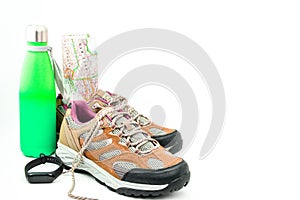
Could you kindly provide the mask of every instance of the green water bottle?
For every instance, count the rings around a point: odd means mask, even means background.
[[[36,25],[29,25],[26,29],[26,37],[28,49],[24,61],[21,75],[19,93],[20,119],[20,144],[23,155],[31,157],[38,157],[42,153],[46,155],[50,155],[55,151],[56,145],[56,95],[54,75],[52,67],[52,61],[50,57],[49,47],[47,46],[48,38],[48,32],[46,26]]]

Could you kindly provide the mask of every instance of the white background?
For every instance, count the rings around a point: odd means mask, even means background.
[[[191,147],[183,156],[189,163],[192,174],[190,183],[186,188],[162,199],[299,199],[300,171],[300,130],[299,126],[300,100],[299,90],[300,80],[300,58],[300,8],[299,1],[274,1],[261,0],[243,1],[239,0],[217,1],[188,1],[160,0],[142,1],[138,0],[118,1],[42,1],[36,0],[18,1],[13,0],[0,2],[0,62],[1,113],[0,117],[1,129],[1,163],[0,168],[1,196],[10,199],[68,199],[67,192],[72,182],[69,175],[62,176],[53,184],[30,185],[26,181],[23,171],[24,166],[30,159],[23,157],[19,149],[18,88],[22,62],[26,48],[24,34],[25,26],[33,23],[46,25],[49,30],[50,45],[54,47],[57,60],[61,59],[60,38],[63,33],[90,33],[96,37],[99,44],[120,33],[140,28],[163,28],[182,33],[196,42],[207,52],[216,65],[224,84],[227,103],[226,120],[222,136],[213,152],[203,160],[198,159],[201,146],[209,125],[209,119],[211,115],[209,98],[201,79],[190,77],[191,81],[198,81],[204,92],[197,95],[202,120],[198,129],[198,135]],[[77,184],[75,194],[98,198],[131,199],[115,194],[86,175],[76,175]],[[145,91],[140,90],[131,100],[140,109],[147,113],[149,109],[144,107],[139,98]],[[177,127],[176,123],[180,123],[180,118],[169,116],[166,125]],[[109,90],[114,84],[103,80],[104,88]],[[160,63],[159,56],[151,55],[156,58],[155,63]],[[175,106],[175,111],[180,114],[180,109]],[[163,98],[174,98],[170,94]],[[148,101],[147,106],[152,106]]]

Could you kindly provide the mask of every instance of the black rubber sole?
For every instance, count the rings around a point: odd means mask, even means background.
[[[179,131],[175,130],[174,132],[166,135],[160,136],[152,136],[153,139],[157,140],[160,144],[162,146],[167,149],[172,153],[174,154],[178,152],[182,149],[183,141],[181,135]]]
[[[120,188],[116,190],[117,193],[122,195],[134,197],[154,197],[163,196],[167,195],[171,193],[179,190],[186,186],[187,186],[188,183],[190,178],[190,172],[187,173],[178,178],[170,182],[167,187],[161,190],[154,191],[142,190],[138,190],[127,188]]]
[[[132,197],[140,197],[144,198],[155,197],[164,196],[176,191],[178,191],[184,187],[188,185],[190,178],[190,172],[188,172],[170,182],[167,187],[161,190],[152,191],[148,190],[139,190],[128,188],[122,188],[114,189],[107,185],[103,182],[94,177],[93,175],[88,172],[84,170],[76,169],[75,172],[78,173],[86,174],[92,176],[96,181],[102,185],[106,186],[108,189],[121,195]],[[64,165],[65,169],[69,170],[71,167]]]

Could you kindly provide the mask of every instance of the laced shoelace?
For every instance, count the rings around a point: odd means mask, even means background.
[[[128,112],[131,113],[135,113],[135,115],[131,117],[136,121],[139,122],[140,125],[145,126],[151,124],[152,121],[147,117],[141,114],[132,107],[128,105],[127,104],[128,108]]]
[[[137,116],[131,117],[130,110],[134,110],[134,108],[130,107],[126,98],[119,95],[113,94],[112,93],[113,98],[110,101],[108,105],[115,108],[118,112],[115,112],[112,117],[113,118],[112,123],[115,125],[118,119],[124,116],[129,116],[129,120],[128,117],[126,123],[120,125],[120,127],[116,126],[114,127],[119,128],[121,133],[120,133],[119,137],[123,137],[122,136],[126,138],[126,144],[128,147],[132,147],[136,146],[134,152],[137,153],[147,154],[148,153],[159,146],[159,143],[155,140],[150,137],[146,132],[142,130],[139,124],[136,120],[137,117],[139,117],[144,116],[140,114],[136,111],[134,112],[138,113]],[[135,142],[130,141],[131,137],[136,134],[137,134],[140,133],[142,134],[146,137],[142,139]],[[153,146],[153,147],[146,150],[141,151],[140,148],[148,142],[152,142]],[[129,132],[128,134],[124,133],[124,130],[126,126],[127,131],[129,128]],[[147,119],[149,118],[144,117]],[[131,125],[131,130],[130,128]]]
[[[147,133],[142,130],[138,123],[131,118],[125,118],[127,119],[125,123],[120,123],[118,126],[116,122],[125,116],[129,116],[129,113],[124,111],[115,111],[111,116],[111,126],[115,129],[120,129],[119,134],[116,134],[121,138],[125,138],[124,144],[125,143],[129,148],[129,149],[136,153],[141,154],[145,154],[150,153],[153,149],[158,147],[159,143],[155,140],[150,137]],[[153,148],[150,148],[146,150],[141,150],[141,147],[147,143],[150,142],[153,144]],[[134,142],[130,139],[137,134],[143,134],[144,137]]]
[[[91,198],[74,195],[73,192],[75,188],[76,181],[75,180],[75,174],[74,172],[78,167],[83,160],[83,156],[84,152],[90,144],[92,141],[92,140],[97,133],[97,132],[100,127],[100,126],[104,124],[103,119],[107,114],[112,112],[114,110],[110,107],[109,107],[102,110],[97,114],[96,119],[97,119],[96,122],[91,129],[88,134],[83,143],[82,147],[78,153],[73,160],[71,169],[65,172],[64,173],[64,174],[70,172],[71,172],[72,179],[72,183],[71,187],[68,192],[68,196],[71,198],[79,200],[99,200],[97,199]]]
[[[135,153],[140,154],[145,154],[149,153],[154,149],[158,148],[160,146],[158,142],[150,137],[149,135],[142,130],[138,123],[133,120],[130,116],[128,112],[122,111],[127,104],[125,103],[121,103],[114,107],[110,107],[102,108],[98,113],[96,117],[96,122],[91,129],[88,134],[83,143],[82,147],[78,153],[73,160],[71,169],[63,173],[71,172],[72,180],[72,185],[68,192],[68,196],[74,199],[81,200],[97,200],[97,199],[79,196],[73,194],[75,187],[75,174],[74,172],[83,161],[84,153],[92,141],[92,140],[98,132],[99,128],[105,123],[104,120],[105,116],[110,121],[109,126],[114,129],[118,129],[120,130],[118,135],[121,139],[125,137],[125,144],[129,149]],[[143,134],[145,137],[132,143],[131,139],[135,134]],[[150,142],[154,145],[145,150],[140,150],[147,142]],[[129,116],[125,122],[118,124],[117,121],[125,116]]]
[[[109,105],[114,106],[119,106],[123,108],[124,110],[126,107],[131,116],[131,112],[136,114],[130,117],[134,118],[132,119],[136,121],[141,125],[144,126],[151,124],[152,121],[147,117],[141,114],[132,107],[128,105],[128,100],[126,98],[116,94],[112,94],[112,99],[110,103],[109,101]]]

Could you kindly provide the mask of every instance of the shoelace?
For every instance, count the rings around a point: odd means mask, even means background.
[[[121,132],[117,135],[121,138],[125,138],[125,143],[132,152],[139,154],[145,154],[149,153],[154,149],[158,148],[160,146],[158,142],[150,137],[147,133],[145,133],[137,123],[131,118],[127,119],[125,123],[121,123],[117,126],[117,121],[121,118],[125,116],[130,116],[128,112],[121,111],[127,104],[120,104],[116,107],[106,107],[99,111],[96,117],[97,118],[96,122],[89,132],[83,143],[82,147],[78,153],[73,160],[71,169],[65,172],[66,173],[71,172],[72,180],[72,185],[68,192],[68,196],[74,199],[81,200],[97,200],[97,199],[79,196],[73,194],[75,187],[75,174],[74,172],[78,167],[83,160],[84,153],[92,141],[92,140],[98,132],[99,128],[105,123],[104,120],[105,117],[109,119],[110,123],[110,126],[114,129],[118,128]],[[144,134],[145,137],[141,139],[134,142],[131,141],[131,137],[138,133]],[[141,150],[141,147],[150,141],[153,145],[151,148],[145,150]],[[127,131],[127,133],[124,132]]]
[[[145,126],[151,124],[151,120],[145,116],[141,114],[132,107],[128,105],[128,101],[125,97],[115,94],[111,94],[112,98],[111,102],[109,102],[107,103],[111,106],[119,106],[123,108],[124,110],[128,110],[128,111],[133,119],[143,126]],[[135,113],[134,114],[132,117],[131,113]]]
[[[115,114],[119,117],[115,117],[116,119],[114,123],[118,120],[117,119],[127,114],[131,118],[127,120],[126,127],[128,127],[128,124],[138,128],[132,130],[128,135],[126,142],[132,145],[136,145],[136,150],[133,152],[140,153],[140,148],[144,145],[149,141],[150,141],[154,144],[153,148],[157,148],[158,145],[159,147],[159,143],[155,140],[151,138],[148,134],[141,129],[139,123],[138,123],[141,117],[143,117],[150,121],[147,123],[151,123],[151,121],[146,117],[141,114],[140,114],[133,108],[128,105],[128,102],[126,98],[119,95],[113,94],[110,95],[113,97],[108,104],[110,106],[115,108],[119,112]],[[142,140],[135,142],[136,144],[131,143],[130,140],[130,136],[132,136],[140,132],[148,137],[143,140]],[[141,153],[148,153],[152,151],[152,147],[150,149],[143,152]],[[134,112],[138,114],[132,117],[130,112]],[[122,135],[123,130],[122,128],[121,133]],[[123,136],[127,136],[126,134],[123,134]]]
[[[68,192],[68,196],[74,199],[81,200],[97,200],[97,199],[79,196],[73,194],[73,192],[75,188],[75,175],[74,171],[78,168],[79,164],[83,161],[83,156],[84,152],[90,144],[92,141],[92,140],[97,133],[97,131],[100,127],[100,126],[104,124],[103,119],[107,114],[112,112],[113,110],[113,108],[109,107],[100,111],[96,116],[97,120],[93,127],[91,129],[88,134],[88,137],[86,137],[83,143],[82,147],[78,153],[73,160],[71,169],[63,173],[66,173],[71,172],[72,180],[72,185]]]
[[[120,111],[115,111],[111,116],[112,119],[110,119],[112,128],[115,129],[120,129],[119,134],[116,134],[121,138],[125,138],[125,141],[122,143],[125,143],[129,148],[132,151],[139,154],[146,154],[151,152],[151,151],[159,146],[159,143],[155,140],[150,137],[147,133],[142,130],[138,123],[133,120],[130,116],[128,112],[122,111],[118,110]],[[141,139],[134,142],[130,139],[137,134],[141,134],[145,137]],[[147,143],[150,142],[153,144],[153,148],[150,148],[146,150],[141,150],[141,147]],[[117,125],[117,121],[122,118],[127,117],[125,116],[129,116],[131,118],[127,118],[126,122],[121,124]]]
[[[128,108],[128,112],[131,113],[135,113],[135,115],[131,117],[133,118],[133,119],[143,126],[145,126],[151,124],[151,120],[145,116],[141,114],[132,107],[128,105],[127,104]]]

